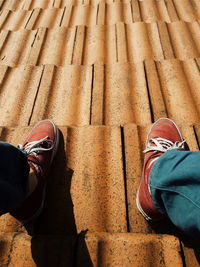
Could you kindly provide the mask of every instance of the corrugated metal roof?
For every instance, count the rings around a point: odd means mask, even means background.
[[[177,121],[192,150],[199,150],[200,142],[200,94],[199,90],[200,78],[199,72],[200,68],[200,4],[199,0],[150,0],[116,1],[84,0],[80,1],[66,0],[0,0],[0,134],[1,140],[16,144],[21,143],[33,125],[39,120],[47,118],[53,119],[60,128],[61,143],[49,177],[44,211],[32,227],[26,229],[8,214],[0,216],[0,266],[30,267],[35,266],[116,266],[135,267],[156,266],[173,266],[194,267],[199,266],[197,253],[192,246],[180,241],[184,237],[168,222],[149,225],[138,212],[135,202],[135,197],[141,175],[144,146],[147,132],[152,122],[161,117],[167,116]]]
[[[118,62],[135,62],[142,61],[146,59],[153,59],[157,61],[176,58],[182,60],[186,60],[200,57],[200,47],[199,43],[200,35],[200,27],[197,21],[189,23],[178,21],[168,24],[163,22],[151,23],[138,22],[130,24],[119,23],[111,25],[99,25],[88,27],[80,25],[72,28],[58,27],[52,29],[40,28],[36,30],[29,30],[25,29],[14,31],[2,30],[0,34],[0,46],[1,50],[0,55],[0,64],[15,67],[24,64],[32,65],[53,64],[59,66],[64,66],[70,64],[81,65],[79,64],[90,65],[97,63],[111,64]]]
[[[16,68],[12,68],[5,65],[0,65],[0,80],[1,84],[0,113],[1,111],[0,124],[3,126],[10,126],[34,124],[40,119],[51,118],[59,125],[73,125],[80,126],[93,124],[98,125],[119,125],[133,122],[139,125],[151,124],[151,121],[167,115],[175,119],[179,124],[186,123],[191,124],[199,122],[200,102],[200,93],[198,88],[200,81],[198,60],[194,59],[183,61],[173,59],[156,62],[152,60],[145,60],[144,62],[130,63],[101,64],[87,65],[67,65],[64,67],[57,67],[53,65],[30,66],[26,65],[22,65]],[[23,57],[23,53],[18,53],[20,61]],[[55,53],[53,53],[48,58],[53,59]]]

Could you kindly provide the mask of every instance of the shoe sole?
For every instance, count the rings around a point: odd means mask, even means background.
[[[147,221],[152,221],[153,219],[146,214],[142,208],[140,204],[139,197],[139,191],[138,189],[136,196],[136,205],[139,211]]]

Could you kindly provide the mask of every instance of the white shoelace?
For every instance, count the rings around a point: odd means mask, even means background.
[[[52,149],[53,149],[54,145],[52,140],[48,139],[48,136],[45,137],[41,139],[36,141],[28,142],[24,147],[20,144],[18,145],[18,149],[19,148],[28,155],[32,154],[32,153],[36,155],[43,151],[48,151]],[[49,146],[48,148],[44,148],[41,146],[45,141]]]
[[[165,151],[176,149],[184,149],[184,143],[186,142],[185,140],[181,142],[175,142],[175,143],[169,140],[163,138],[157,137],[155,138],[153,138],[148,141],[146,148],[143,152],[146,153],[152,151],[167,152]]]

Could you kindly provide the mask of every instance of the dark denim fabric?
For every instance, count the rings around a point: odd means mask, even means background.
[[[26,189],[27,181],[29,173],[29,166],[25,154],[19,149],[7,143],[0,142],[0,215],[8,212],[18,207],[24,201],[26,194]]]

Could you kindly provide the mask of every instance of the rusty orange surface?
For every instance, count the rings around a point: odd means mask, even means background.
[[[100,266],[139,267],[153,266],[158,267],[200,267],[199,253],[195,246],[167,220],[162,223],[148,224],[139,213],[136,207],[135,198],[141,174],[146,135],[152,123],[160,117],[169,117],[177,122],[189,144],[191,150],[199,151],[200,144],[200,0],[32,0],[0,0],[0,139],[15,145],[21,143],[34,124],[39,120],[48,118],[53,119],[60,129],[60,145],[49,176],[44,211],[34,224],[26,228],[8,214],[0,216],[0,266],[35,267],[79,266],[84,267]]]

